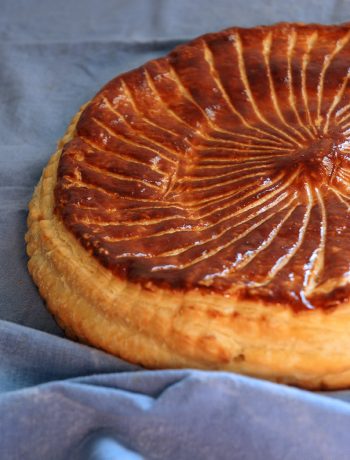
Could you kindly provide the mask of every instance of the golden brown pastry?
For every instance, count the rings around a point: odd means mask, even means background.
[[[248,29],[235,28],[202,36],[163,57],[113,79],[78,113],[49,163],[35,191],[30,207],[28,235],[29,269],[50,309],[69,335],[149,368],[189,367],[228,370],[310,388],[341,388],[350,386],[350,52],[350,25],[328,26],[279,23],[273,26]]]

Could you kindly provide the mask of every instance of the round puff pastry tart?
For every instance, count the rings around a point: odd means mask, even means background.
[[[345,388],[350,384],[350,25],[326,26],[281,23],[273,26],[246,29],[236,28],[205,35],[175,49],[168,56],[149,62],[110,81],[76,116],[43,173],[30,204],[28,242],[29,269],[50,310],[69,335],[150,369],[189,367],[232,371],[309,388]]]

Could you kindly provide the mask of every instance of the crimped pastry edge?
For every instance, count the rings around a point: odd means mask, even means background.
[[[36,188],[29,206],[28,231],[26,235],[27,249],[29,257],[28,268],[48,308],[67,335],[129,361],[153,369],[191,367],[201,369],[230,371],[311,389],[342,389],[350,386],[350,303],[344,304],[329,312],[319,310],[302,312],[295,312],[287,306],[269,304],[265,302],[245,301],[215,293],[205,294],[195,289],[187,292],[171,291],[155,287],[149,289],[115,276],[100,264],[85,250],[54,213],[54,190],[56,182],[57,167],[63,146],[74,137],[76,125],[86,104],[74,117],[64,137],[59,141],[57,150],[48,163]]]

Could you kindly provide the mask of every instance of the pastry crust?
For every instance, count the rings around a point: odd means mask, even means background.
[[[45,170],[31,200],[26,239],[29,258],[29,269],[48,307],[69,335],[135,363],[151,368],[168,368],[189,367],[232,371],[313,389],[329,389],[344,388],[350,386],[350,303],[347,296],[348,283],[344,276],[324,278],[310,308],[311,290],[316,290],[322,250],[322,240],[316,248],[315,258],[317,262],[311,271],[315,279],[307,283],[302,307],[284,295],[276,295],[278,286],[269,292],[243,290],[241,281],[231,288],[200,279],[186,278],[186,284],[171,284],[174,278],[155,279],[146,270],[137,278],[120,265],[112,265],[112,257],[104,246],[89,247],[83,240],[84,232],[93,231],[94,227],[72,227],[72,213],[64,182],[67,177],[80,181],[79,171],[69,160],[85,154],[83,150],[77,153],[77,141],[93,130],[91,119],[105,110],[100,100],[121,81],[117,79],[108,85],[76,115]],[[315,201],[321,202],[322,189],[338,178],[335,167],[329,168],[327,158],[338,166],[338,153],[329,155],[329,143],[323,137],[317,140],[318,150],[302,147],[302,152],[293,150],[294,159],[303,165],[301,184],[293,185],[301,200],[299,205],[307,208],[305,193],[298,192],[307,182]],[[335,42],[336,49],[345,46],[349,32],[347,27],[296,26],[283,24],[267,28],[252,29],[251,34],[260,34],[264,50],[269,49],[269,33],[282,33],[286,43],[293,43],[293,31],[297,30],[306,34],[306,50],[310,49],[316,31],[331,33],[339,40]],[[208,44],[224,39],[229,41],[241,34],[249,43],[249,33],[240,29],[231,29],[220,34],[207,35],[205,39]],[[179,48],[178,55],[182,56],[203,42],[203,38]],[[83,199],[75,182],[71,195],[75,205]],[[288,123],[278,108],[276,99],[273,95],[270,102],[281,121]],[[345,143],[338,133],[331,132],[332,137],[340,146]],[[278,167],[283,170],[292,167],[283,161]],[[136,79],[140,69],[127,75]],[[303,96],[307,95],[305,83],[301,82]],[[168,193],[173,184],[165,184]],[[106,182],[111,174],[110,169],[106,174]],[[308,270],[299,264],[299,270]],[[153,64],[147,64],[150,72]],[[209,119],[214,115],[207,111]],[[328,308],[321,308],[323,302]],[[225,278],[221,271],[221,281]]]

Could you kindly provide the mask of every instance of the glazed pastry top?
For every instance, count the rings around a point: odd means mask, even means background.
[[[177,48],[166,57],[152,61],[111,81],[91,101],[80,117],[74,138],[65,147],[60,159],[55,195],[56,213],[84,247],[117,276],[140,283],[151,289],[153,285],[179,290],[199,289],[286,305],[298,310],[334,307],[349,298],[350,254],[350,26],[279,25],[249,29],[231,29],[201,37]]]

